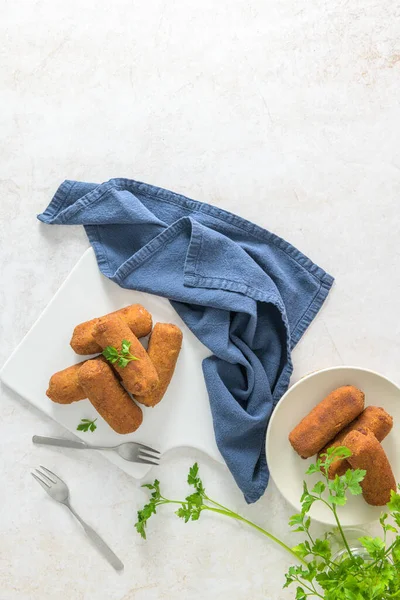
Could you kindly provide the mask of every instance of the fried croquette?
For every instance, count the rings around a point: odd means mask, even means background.
[[[104,316],[106,317],[116,315],[120,317],[128,326],[137,338],[144,337],[150,333],[152,326],[152,319],[151,315],[144,307],[139,304],[133,304]],[[70,343],[71,347],[77,354],[82,355],[95,354],[103,350],[93,337],[93,330],[99,318],[96,318],[79,324],[75,328]]]
[[[119,382],[110,366],[104,362],[91,360],[85,362],[79,370],[78,375],[79,384],[94,407],[113,430],[120,434],[125,434],[133,432],[141,425],[143,418],[142,412]]]
[[[124,367],[119,366],[114,362],[113,366],[122,379],[125,388],[132,394],[145,395],[152,392],[157,386],[159,382],[157,372],[147,353],[137,338],[132,332],[126,323],[117,315],[112,315],[99,318],[94,326],[93,335],[96,341],[103,349],[109,346],[115,347],[120,353],[123,339],[130,342],[130,353],[138,359],[132,360]]]
[[[135,395],[135,399],[144,405],[153,407],[161,401],[167,389],[173,375],[181,347],[182,343],[182,332],[176,325],[165,323],[157,323],[154,327],[149,340],[148,351],[148,355],[155,367],[159,378],[159,385],[150,393],[143,396]]]
[[[78,380],[78,372],[85,361],[66,368],[53,374],[50,379],[48,388],[46,394],[53,402],[61,404],[69,404],[86,398],[85,393],[81,387]]]
[[[61,404],[69,404],[87,398],[79,383],[78,376],[78,371],[87,361],[83,361],[53,374],[49,382],[49,386],[46,392],[46,394],[53,402]],[[98,361],[103,362],[107,360],[101,355],[89,361]]]
[[[296,452],[303,458],[307,458],[312,456],[319,452],[338,432],[346,426],[360,414],[364,408],[364,393],[360,390],[353,386],[344,386],[334,390],[316,406],[309,413],[289,434],[289,441]]]
[[[396,482],[389,462],[384,450],[372,431],[365,428],[360,428],[349,433],[343,441],[343,446],[346,446],[353,454],[347,459],[353,469],[363,469],[367,471],[364,479],[360,484],[363,491],[363,496],[367,503],[374,506],[382,506],[390,502],[391,490],[396,490]]]
[[[321,454],[325,454],[328,448],[342,446],[344,439],[350,431],[356,430],[360,428],[366,428],[370,430],[380,443],[389,433],[393,426],[393,418],[383,408],[375,406],[368,406],[359,416],[346,427],[336,435],[336,437],[327,444],[320,452],[319,457],[322,460]],[[339,459],[333,462],[330,466],[328,474],[330,479],[334,479],[336,475],[341,476],[351,467],[348,461]]]

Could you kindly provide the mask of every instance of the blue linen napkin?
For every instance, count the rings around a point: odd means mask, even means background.
[[[284,240],[254,224],[226,211],[147,184],[125,179],[114,179],[101,184],[66,181],[60,186],[47,209],[37,218],[47,224],[83,225],[95,252],[101,272],[120,286],[166,297],[190,329],[214,354],[203,361],[203,370],[210,401],[217,445],[248,503],[257,501],[264,492],[268,483],[269,473],[265,455],[265,437],[267,425],[274,407],[288,387],[292,370],[291,351],[321,307],[333,283],[333,278]]]

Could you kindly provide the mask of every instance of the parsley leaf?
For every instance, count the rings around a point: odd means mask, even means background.
[[[102,354],[109,362],[113,363],[117,362],[118,358],[119,358],[119,354],[116,348],[112,346],[108,346],[103,350]]]
[[[127,354],[129,353],[130,345],[131,347],[131,342],[130,342],[125,339],[124,339],[121,344],[121,350],[122,354]]]
[[[306,472],[306,474],[311,474],[315,473],[320,472],[321,468],[322,461],[319,458],[316,463],[310,465]]]
[[[359,538],[359,540],[362,545],[367,551],[369,555],[373,558],[378,559],[382,557],[385,551],[385,543],[381,538],[377,537],[374,538],[367,536]]]
[[[307,596],[307,595],[304,590],[304,589],[299,586],[298,586],[296,590],[296,597],[295,595],[296,600],[306,600]]]
[[[306,541],[292,548],[292,549],[296,554],[302,558],[304,558],[310,554],[311,554],[311,548],[309,543],[306,539]]]
[[[312,547],[312,553],[321,557],[327,560],[331,559],[331,546],[329,540],[325,539],[326,540],[316,539],[313,546]]]
[[[125,339],[121,343],[121,350],[119,353],[118,349],[112,346],[108,346],[103,350],[102,354],[107,360],[113,364],[117,363],[119,367],[124,368],[128,365],[129,362],[134,361],[140,360],[140,359],[131,354],[130,351],[131,342]]]
[[[303,514],[296,514],[289,518],[289,526],[293,527],[298,526],[292,531],[297,532],[305,531],[305,526],[304,521],[305,515]]]
[[[326,487],[324,483],[320,481],[315,484],[315,485],[312,490],[312,492],[317,494],[320,495],[325,491]]]
[[[92,421],[87,419],[81,419],[81,423],[77,426],[77,430],[86,432],[89,431],[93,432],[96,430],[97,426],[95,425],[95,421],[97,421],[97,418]]]
[[[348,469],[344,476],[344,481],[350,493],[354,495],[358,495],[362,493],[362,489],[360,483],[365,477],[367,471],[359,469],[354,470]]]
[[[393,560],[396,564],[400,564],[400,538],[397,538],[397,539],[392,550],[392,554]]]
[[[386,523],[386,521],[389,515],[387,514],[389,513],[386,513],[382,514],[379,520],[382,527],[385,532],[389,531],[395,533],[397,533],[397,529],[393,526],[389,524]]]
[[[205,495],[205,490],[201,480],[199,476],[198,477],[199,466],[198,468],[198,463],[196,463],[190,468],[187,480],[188,484],[194,486],[198,493]]]
[[[391,493],[391,498],[389,504],[388,502],[388,507],[390,511],[395,512],[400,512],[400,494],[392,490]]]

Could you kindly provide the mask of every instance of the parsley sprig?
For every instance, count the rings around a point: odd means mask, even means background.
[[[81,419],[81,423],[77,426],[77,430],[86,432],[89,431],[94,432],[97,428],[95,421],[97,421],[97,418],[93,420],[85,419]]]
[[[364,556],[353,554],[340,521],[338,507],[346,504],[348,495],[359,495],[362,491],[360,484],[365,476],[365,470],[349,470],[342,476],[330,481],[327,475],[331,463],[339,459],[343,460],[352,455],[346,447],[330,448],[322,458],[308,468],[307,474],[319,473],[322,477],[310,490],[304,481],[301,501],[301,512],[292,516],[288,522],[294,532],[305,533],[306,539],[292,549],[268,531],[208,497],[200,477],[197,463],[190,469],[187,481],[195,490],[183,500],[170,500],[161,493],[159,481],[143,486],[151,491],[151,499],[138,513],[138,519],[135,526],[139,534],[145,539],[148,520],[156,513],[159,506],[166,504],[179,505],[176,514],[186,522],[198,520],[203,511],[209,511],[233,518],[250,526],[276,543],[296,558],[298,564],[291,566],[286,574],[285,587],[296,585],[295,599],[319,598],[327,600],[379,600],[400,599],[400,492],[393,491],[385,513],[380,518],[383,537],[362,536],[359,541],[365,552]],[[328,532],[321,538],[314,538],[311,531],[310,508],[317,502],[321,502],[332,511],[337,527],[336,531]],[[341,537],[346,552],[336,559],[331,546],[333,535]],[[388,542],[388,533],[392,539]]]
[[[125,339],[121,342],[121,350],[119,353],[118,349],[113,346],[108,346],[103,350],[102,354],[107,360],[113,364],[117,363],[117,365],[123,368],[127,366],[129,362],[134,361],[140,360],[140,359],[131,354],[130,351],[131,342]]]
[[[208,497],[202,482],[199,476],[199,465],[196,463],[190,468],[187,480],[188,484],[194,488],[195,492],[190,494],[183,500],[172,500],[163,496],[160,490],[160,482],[156,479],[153,484],[146,484],[141,487],[151,489],[151,496],[150,500],[137,514],[137,521],[135,525],[137,531],[145,540],[147,524],[152,515],[156,514],[158,507],[165,504],[175,504],[180,506],[175,514],[186,522],[197,521],[203,511],[209,511],[233,518],[247,524],[263,534],[279,545],[306,565],[306,562],[299,558],[295,551],[281,541],[272,534],[233,511]]]

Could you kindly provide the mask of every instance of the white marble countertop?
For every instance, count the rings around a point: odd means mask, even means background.
[[[376,369],[400,384],[399,251],[400,216],[399,95],[400,83],[399,4],[393,1],[253,0],[187,2],[183,0],[67,2],[2,0],[1,45],[0,234],[2,285],[0,289],[1,364],[39,315],[88,244],[83,230],[41,226],[35,219],[63,178],[103,181],[117,175],[146,181],[231,210],[283,236],[336,277],[336,284],[324,308],[294,352],[295,380],[307,372],[332,365],[351,364]],[[62,435],[63,429],[2,386],[0,407],[1,489],[0,538],[0,600],[8,600],[196,600],[282,600],[294,597],[292,591],[281,591],[284,570],[291,562],[278,548],[236,523],[204,514],[199,523],[183,525],[166,508],[151,524],[147,544],[134,532],[135,513],[146,498],[138,484],[99,455],[32,447],[32,433]],[[188,466],[197,458],[209,493],[295,544],[298,538],[287,533],[286,522],[292,511],[271,483],[264,498],[248,508],[226,470],[193,451],[176,451],[167,455],[162,468],[154,471],[171,494],[183,491]],[[29,475],[29,469],[44,461],[67,479],[76,508],[103,534],[126,564],[125,572],[116,575],[88,544],[73,519],[64,509],[44,497]]]

